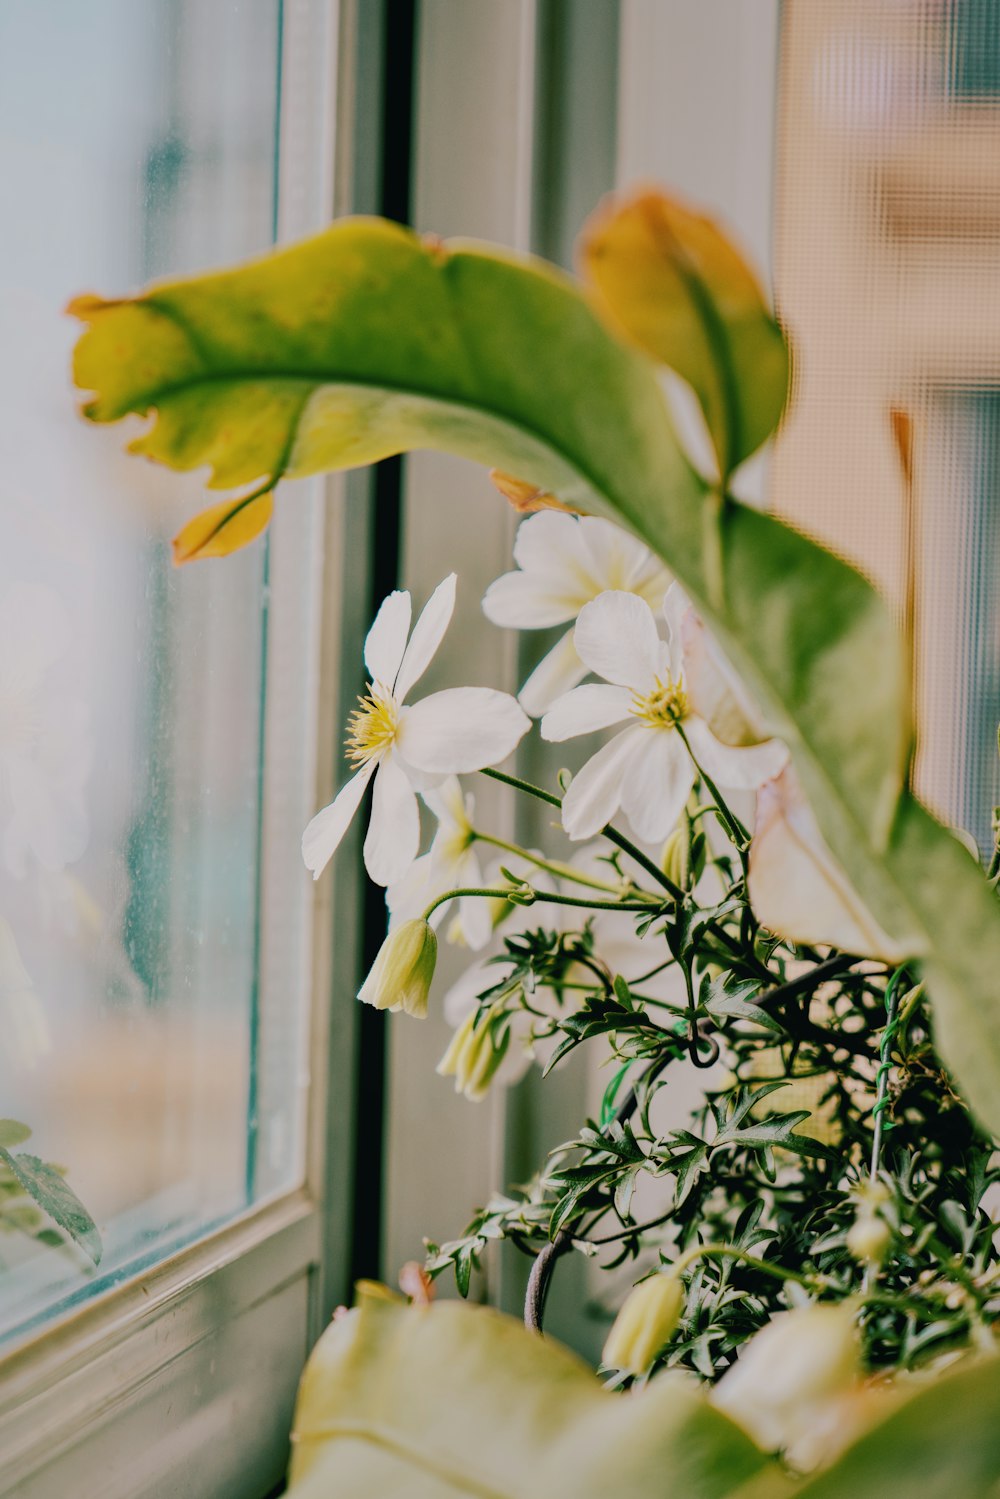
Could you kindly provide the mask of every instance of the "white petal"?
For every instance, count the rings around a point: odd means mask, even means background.
[[[685,687],[693,710],[707,721],[715,736],[724,744],[742,746],[757,743],[769,737],[763,714],[711,635],[692,608],[682,609],[676,626],[671,621],[671,632],[677,631],[683,650]]]
[[[601,591],[608,589],[633,591],[631,580],[648,564],[650,553],[648,547],[627,531],[604,518],[596,517],[583,517],[578,523],[581,536],[589,556],[594,577],[600,581]]]
[[[456,776],[449,776],[435,788],[422,793],[425,803],[450,836],[457,828],[469,826],[473,802],[472,797],[466,798],[463,794],[461,783]]]
[[[371,761],[355,774],[341,789],[333,802],[323,809],[310,821],[302,836],[302,856],[307,867],[317,879],[335,852],[360,804],[367,786],[376,768],[376,761]]]
[[[676,679],[681,673],[684,661],[682,623],[690,608],[689,600],[675,581],[667,590],[662,601],[662,613],[667,625],[669,664],[670,673]]]
[[[670,572],[656,555],[650,552],[646,560],[630,579],[626,589],[645,599],[655,611],[661,607],[663,598],[672,581]]]
[[[371,681],[391,690],[404,655],[411,616],[411,602],[409,592],[396,590],[384,599],[366,638],[364,649],[364,659]]]
[[[788,751],[784,744],[776,740],[744,747],[733,747],[719,742],[702,718],[690,715],[683,725],[695,758],[710,778],[724,788],[738,790],[755,790],[781,773],[788,760]]]
[[[433,886],[433,857],[428,853],[416,859],[402,878],[394,882],[387,890],[386,901],[390,915],[389,929],[394,929],[403,922],[420,916],[437,893]],[[431,914],[430,923],[432,927],[438,926],[444,915],[446,907],[440,906]]]
[[[626,778],[634,755],[641,750],[645,730],[637,725],[621,732],[587,762],[574,778],[563,801],[562,818],[564,828],[571,839],[581,840],[594,836],[613,816],[620,806]]]
[[[750,852],[748,891],[757,919],[774,932],[794,942],[831,945],[851,953],[896,963],[909,953],[883,930],[861,900],[826,845],[815,818],[790,767],[775,780],[762,787],[758,795],[755,827]]]
[[[419,771],[440,774],[471,772],[502,761],[511,753],[532,723],[511,695],[485,688],[453,688],[433,694],[401,712],[396,743],[403,758]]]
[[[513,549],[514,560],[522,570],[544,576],[558,573],[569,579],[579,575],[586,563],[587,556],[577,519],[573,516],[553,510],[543,510],[522,521],[518,528]]]
[[[638,838],[647,843],[662,843],[678,822],[695,778],[695,769],[679,735],[669,730],[645,729],[643,747],[630,762],[622,797],[622,809]]]
[[[619,591],[608,591],[584,606],[580,613],[574,633],[574,642],[579,655],[588,668],[608,681],[640,691],[649,691],[659,666],[660,646],[655,619],[648,605],[635,595]]]
[[[603,729],[623,721],[629,716],[633,698],[627,688],[601,684],[590,684],[578,687],[559,698],[542,719],[540,729],[543,739],[553,742],[561,742],[579,735]]]
[[[562,580],[558,576],[515,571],[503,575],[492,583],[483,598],[482,607],[487,618],[497,626],[519,629],[543,628],[564,623],[576,617],[580,602],[566,593],[561,587]]]
[[[451,620],[455,605],[456,573],[451,573],[434,591],[418,618],[402,659],[395,682],[394,696],[402,703],[410,690],[424,673],[438,648]]]
[[[540,717],[559,697],[573,688],[586,676],[588,670],[577,653],[572,630],[565,634],[538,664],[525,683],[518,696],[523,709],[533,717]]]
[[[492,934],[492,919],[489,901],[483,898],[465,897],[459,903],[462,935],[468,948],[475,951],[484,948]]]
[[[392,755],[381,761],[376,776],[370,822],[364,846],[364,862],[370,878],[377,884],[387,886],[403,878],[415,860],[419,845],[419,813],[416,796],[404,771]]]
[[[499,981],[500,970],[478,960],[462,974],[446,993],[442,1002],[443,1015],[450,1026],[457,1028],[475,1010],[479,994],[487,990]]]

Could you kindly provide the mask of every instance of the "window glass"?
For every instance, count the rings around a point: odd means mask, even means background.
[[[171,569],[169,538],[206,499],[198,476],[182,480],[122,456],[123,430],[87,427],[75,413],[67,366],[77,327],[60,310],[78,292],[119,293],[152,277],[226,262],[266,248],[274,236],[280,0],[94,0],[5,0],[0,10],[0,172],[4,203],[0,255],[0,906],[0,1115],[24,1120],[34,1132],[25,1148],[66,1168],[69,1182],[96,1218],[106,1245],[98,1273],[74,1249],[37,1238],[31,1211],[0,1215],[0,1332],[9,1334],[183,1244],[299,1174],[301,1083],[295,994],[290,994],[286,1042],[261,1055],[259,883],[268,550],[260,544],[221,564]]]
[[[778,296],[796,342],[797,395],[774,460],[774,499],[779,509],[873,574],[911,629],[918,730],[917,789],[945,820],[972,833],[984,852],[992,846],[991,811],[1000,794],[996,733],[1000,710],[1000,628],[996,568],[1000,346],[1000,14],[994,0],[792,0],[783,7],[775,256]]]

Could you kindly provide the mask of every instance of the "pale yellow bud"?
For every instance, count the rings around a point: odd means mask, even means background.
[[[737,1360],[712,1392],[711,1402],[737,1422],[766,1450],[796,1448],[823,1426],[828,1411],[836,1412],[839,1402],[854,1389],[860,1377],[860,1348],[853,1310],[848,1303],[810,1305],[777,1315],[745,1344]]]
[[[679,827],[672,832],[665,843],[661,858],[661,867],[665,875],[673,884],[681,889],[687,889],[690,872],[689,843],[686,827]]]
[[[490,1084],[505,1056],[510,1037],[509,1027],[505,1027],[498,1040],[489,1022],[489,1015],[485,1016],[476,1024],[477,1012],[473,1010],[456,1030],[449,1045],[436,1070],[441,1076],[454,1076],[456,1091],[462,1093],[471,1101],[479,1101],[486,1096]]]
[[[882,1219],[872,1214],[862,1213],[857,1218],[847,1233],[846,1242],[849,1253],[861,1264],[879,1266],[884,1259],[892,1240],[892,1232],[888,1224]]]
[[[404,1011],[418,1019],[426,1015],[428,997],[435,970],[437,950],[437,937],[427,922],[421,919],[413,919],[404,923],[386,937],[371,969],[358,994],[360,1000],[382,1010]]]
[[[677,1328],[683,1307],[684,1295],[681,1279],[669,1271],[658,1273],[634,1286],[621,1307],[605,1343],[602,1358],[603,1364],[638,1376],[647,1373],[658,1354]]]

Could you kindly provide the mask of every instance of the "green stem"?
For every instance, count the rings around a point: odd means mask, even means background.
[[[532,898],[528,900],[515,900],[510,903],[528,905],[541,902],[595,910],[628,911],[649,914],[650,901],[601,901],[540,892],[532,889]],[[443,893],[430,903],[422,914],[422,920],[427,921],[435,909],[452,900],[468,897],[477,897],[510,901],[516,886],[499,887],[459,887]]]
[[[632,858],[677,901],[683,901],[684,893],[655,863],[628,839],[609,824],[601,830],[601,834]],[[482,774],[518,789],[551,805],[562,808],[561,798],[519,778],[491,768],[483,769]]]
[[[684,731],[682,723],[678,722],[676,728],[699,775],[717,805],[716,809],[722,824],[745,865],[746,852],[750,839],[749,831],[731,810],[714,782],[704,770],[691,748],[690,743]]]
[[[833,1283],[823,1276],[811,1276],[782,1267],[753,1255],[736,1246],[719,1243],[695,1246],[684,1253],[668,1267],[671,1274],[678,1275],[699,1259],[707,1257],[732,1258],[782,1281],[792,1281],[809,1290],[830,1289]]]
[[[560,879],[571,881],[587,887],[617,894],[623,887],[582,874],[572,866],[558,861],[551,861],[534,854],[528,850],[492,835],[472,830],[474,839],[524,859],[541,869]],[[649,898],[659,900],[659,896]]]

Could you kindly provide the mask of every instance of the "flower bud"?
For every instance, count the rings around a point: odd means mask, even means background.
[[[676,886],[681,889],[687,889],[690,872],[689,841],[686,827],[675,828],[668,838],[662,851],[661,866],[666,877]]]
[[[847,1233],[846,1242],[849,1253],[861,1264],[879,1266],[884,1259],[892,1240],[892,1232],[888,1224],[881,1218],[871,1213],[860,1213]]]
[[[358,994],[360,1000],[382,1010],[402,1010],[418,1019],[426,1016],[428,996],[436,964],[437,938],[429,924],[420,918],[405,922],[386,937],[371,969]]]
[[[852,1309],[848,1303],[810,1305],[777,1315],[745,1344],[737,1360],[712,1392],[712,1403],[742,1426],[766,1450],[801,1448],[801,1444],[824,1427],[826,1417],[854,1388],[860,1376],[859,1342]]]
[[[456,1030],[447,1050],[435,1069],[441,1076],[455,1076],[455,1089],[472,1101],[479,1101],[486,1096],[490,1084],[504,1058],[510,1039],[510,1027],[505,1025],[498,1037],[490,1023],[491,1012],[476,1024],[477,1011],[473,1010]]]
[[[669,1271],[654,1274],[634,1287],[624,1301],[605,1343],[601,1360],[604,1364],[638,1376],[647,1373],[658,1354],[677,1328],[683,1307],[684,1293],[680,1278]]]

